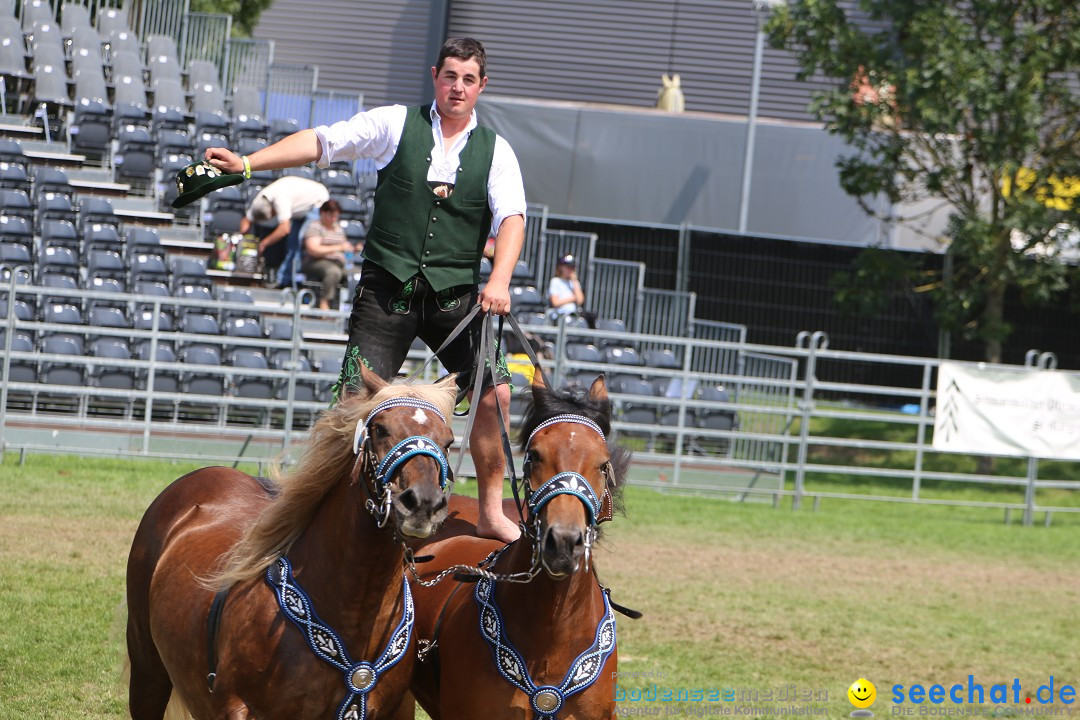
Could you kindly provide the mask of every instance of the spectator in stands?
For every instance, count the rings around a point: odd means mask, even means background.
[[[253,224],[264,224],[274,220],[276,224],[271,232],[260,240],[258,248],[267,270],[280,269],[277,275],[277,286],[284,287],[293,286],[295,272],[299,269],[301,257],[301,233],[307,223],[318,219],[318,210],[329,198],[329,191],[320,183],[300,177],[286,176],[275,181],[258,193],[252,201],[240,226],[240,233],[249,233]]]
[[[559,258],[556,264],[555,275],[550,279],[548,291],[548,301],[554,316],[576,314],[583,308],[584,300],[584,294],[576,273],[576,259],[571,255],[567,254]]]
[[[320,282],[322,286],[318,296],[318,309],[329,310],[337,300],[338,289],[347,270],[346,258],[355,251],[354,246],[347,241],[340,225],[341,208],[337,201],[330,199],[319,208],[319,220],[308,224],[303,237],[304,260],[302,266],[302,271],[309,280]]]
[[[474,106],[487,81],[484,45],[470,38],[450,38],[445,42],[431,71],[435,100],[430,106],[375,108],[334,125],[302,130],[243,159],[223,148],[208,148],[205,158],[220,169],[237,172],[291,167],[317,161],[323,168],[332,162],[372,158],[379,171],[375,209],[364,251],[365,260],[349,323],[349,341],[336,393],[347,392],[359,382],[361,362],[386,379],[398,372],[415,337],[436,349],[473,306],[504,316],[510,312],[509,284],[524,240],[525,195],[518,162],[508,143],[491,129],[477,125]],[[509,418],[509,373],[499,366],[496,385],[473,390],[477,411],[470,442],[478,483],[481,514],[476,528],[479,535],[509,542],[519,537],[518,527],[503,512],[501,503],[504,471],[498,412]],[[479,345],[481,316],[439,356],[445,368],[457,374],[463,393],[468,391]],[[477,288],[483,247],[490,234],[496,236],[494,266],[483,291]]]

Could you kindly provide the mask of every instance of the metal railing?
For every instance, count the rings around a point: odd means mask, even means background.
[[[1039,514],[1080,512],[1072,493],[1080,484],[1043,459],[997,461],[994,471],[979,470],[974,456],[936,450],[931,443],[937,359],[830,350],[825,333],[802,333],[793,347],[754,345],[734,328],[729,339],[695,338],[591,330],[562,324],[531,324],[525,329],[554,343],[555,355],[548,370],[552,382],[606,372],[614,405],[613,428],[620,440],[637,447],[634,482],[683,491],[719,493],[741,499],[790,497],[793,507],[830,498],[971,506],[1021,512],[1027,525]],[[326,401],[297,398],[300,383],[333,383],[340,360],[341,334],[326,329],[343,328],[344,314],[313,311],[289,296],[276,305],[201,301],[16,285],[13,278],[0,292],[5,313],[0,371],[0,450],[49,448],[93,452],[73,439],[80,433],[129,438],[130,444],[108,453],[210,459],[239,458],[248,447],[275,454],[297,441]],[[17,317],[15,299],[29,299],[38,309],[45,298],[70,298],[72,302],[146,305],[158,319],[159,309],[196,308],[213,314],[252,312],[292,320],[292,336],[281,340],[167,332],[157,325],[144,330],[49,323]],[[40,338],[54,332],[151,342],[148,360],[89,357],[14,351],[13,340],[21,332]],[[267,370],[156,361],[156,342],[290,351],[290,362],[280,369]],[[682,366],[668,369],[570,360],[565,351],[571,342],[644,346],[660,343],[677,349]],[[918,387],[826,382],[816,375],[821,362],[874,364],[888,369],[915,368],[923,379]],[[181,386],[175,391],[154,391],[156,374],[222,378],[223,393],[192,395]],[[110,389],[95,382],[104,370],[133,372],[138,379],[133,389]],[[81,382],[46,384],[40,370],[70,367]],[[238,389],[243,380],[265,381],[275,388],[269,397],[246,397]],[[299,354],[331,356],[321,371],[300,371]],[[19,367],[38,371],[35,383],[9,380]],[[964,492],[973,485],[980,487],[979,498]],[[431,353],[412,353],[416,362]],[[1039,367],[1052,366],[1047,354]]]

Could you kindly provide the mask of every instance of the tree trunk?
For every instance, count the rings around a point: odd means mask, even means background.
[[[987,290],[982,322],[984,334],[984,359],[990,363],[1001,363],[1002,355],[1001,329],[1004,323],[1005,284],[999,281],[994,281]]]

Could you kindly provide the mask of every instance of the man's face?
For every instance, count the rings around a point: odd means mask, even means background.
[[[437,107],[441,115],[450,119],[462,119],[470,116],[480,93],[486,85],[487,77],[480,77],[479,65],[475,59],[463,60],[449,56],[444,60],[441,70],[432,69]]]

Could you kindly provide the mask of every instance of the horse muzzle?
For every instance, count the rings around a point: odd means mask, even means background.
[[[426,538],[433,534],[447,517],[449,489],[444,490],[436,484],[426,483],[416,483],[393,495],[392,506],[398,530],[402,535],[415,538]]]
[[[541,541],[541,563],[548,575],[554,579],[559,579],[577,571],[581,564],[586,548],[586,542],[585,531],[579,527],[557,524],[545,528]]]

